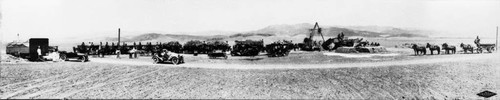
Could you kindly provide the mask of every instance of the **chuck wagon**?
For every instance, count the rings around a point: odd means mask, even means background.
[[[260,52],[265,50],[265,49],[264,45],[263,40],[253,41],[255,40],[248,40],[244,41],[235,41],[235,44],[232,49],[231,54],[233,56],[257,56]]]
[[[266,50],[268,57],[278,57],[287,56],[293,48],[294,44],[290,41],[282,40],[284,41],[277,41],[273,43],[266,45]]]
[[[206,46],[208,52],[207,54],[209,58],[214,59],[218,57],[224,57],[222,58],[227,59],[228,57],[226,53],[226,51],[229,51],[230,49],[230,47],[227,40],[226,42],[220,41],[214,41],[212,42],[208,42]]]

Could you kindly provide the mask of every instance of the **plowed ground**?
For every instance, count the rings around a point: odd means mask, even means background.
[[[421,56],[410,56],[406,55],[399,57],[374,59],[362,58],[358,61],[343,61],[315,60],[310,58],[296,58],[292,55],[288,58],[264,58],[272,60],[242,61],[232,61],[230,60],[247,59],[234,57],[227,60],[213,59],[202,59],[186,57],[186,64],[177,65],[161,64],[151,64],[150,59],[146,57],[138,59],[92,58],[90,62],[85,63],[75,62],[59,62],[55,63],[43,62],[1,63],[0,98],[71,98],[75,99],[96,98],[147,98],[241,98],[264,99],[274,98],[317,99],[474,99],[481,98],[475,94],[485,90],[500,93],[500,57],[498,53],[493,54],[468,54]],[[288,60],[298,60],[302,64],[287,64]],[[305,63],[304,59],[321,62]],[[493,99],[499,97],[494,95]],[[124,62],[119,64],[115,62]]]

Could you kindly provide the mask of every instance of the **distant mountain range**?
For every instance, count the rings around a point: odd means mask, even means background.
[[[301,41],[306,37],[308,37],[310,33],[309,29],[313,28],[313,24],[305,23],[300,24],[288,25],[272,25],[258,30],[246,32],[226,32],[221,35],[212,35],[206,36],[198,35],[176,34],[152,33],[146,33],[135,36],[122,37],[120,41],[129,42],[136,42],[140,41],[145,42],[160,42],[173,41],[186,42],[190,40],[200,40],[205,41],[220,40],[224,41],[245,40],[249,39],[254,40],[258,40],[262,39],[265,41],[275,41],[284,39],[288,40]],[[342,32],[347,36],[366,37],[376,38],[391,37],[428,37],[428,35],[432,34],[432,31],[409,29],[398,28],[392,27],[370,26],[321,26],[321,23],[320,26],[323,30],[322,32],[325,37],[325,39],[329,37],[334,37],[338,34]],[[108,37],[97,41],[117,41],[117,37]],[[203,34],[203,31],[196,34]]]

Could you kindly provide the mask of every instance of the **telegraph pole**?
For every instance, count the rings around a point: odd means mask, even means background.
[[[496,39],[495,48],[496,52],[498,52],[498,27],[497,25],[496,35]]]

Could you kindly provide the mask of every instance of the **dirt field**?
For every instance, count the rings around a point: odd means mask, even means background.
[[[260,99],[281,98],[286,99],[290,98],[301,99],[478,99],[477,93],[487,90],[498,93],[500,92],[499,53],[487,54],[468,54],[413,56],[406,50],[391,50],[396,51],[401,55],[391,56],[380,56],[352,58],[336,56],[327,56],[322,52],[315,52],[309,53],[295,52],[289,56],[280,58],[268,58],[264,56],[248,57],[231,57],[227,60],[219,59],[209,59],[204,55],[195,56],[186,55],[186,64],[177,65],[163,64],[153,64],[148,56],[137,59],[130,59],[126,58],[116,59],[112,57],[100,58],[91,58],[90,62],[85,63],[75,62],[35,62],[1,63],[0,98],[82,98],[140,98],[144,99],[155,98],[247,98]],[[496,96],[491,99],[499,98]]]

